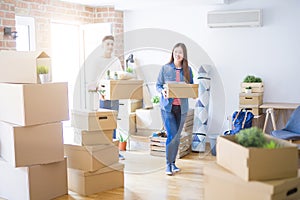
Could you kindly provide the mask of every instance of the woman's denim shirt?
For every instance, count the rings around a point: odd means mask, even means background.
[[[174,64],[174,63],[163,65],[159,73],[159,75],[157,79],[156,86],[157,91],[161,94],[160,101],[160,105],[161,109],[167,111],[167,112],[171,112],[173,100],[175,99],[171,98],[164,98],[162,93],[163,87],[163,85],[169,82],[173,82],[176,81],[176,68]],[[181,106],[181,113],[184,114],[188,112],[189,106],[188,102],[188,98],[180,98]],[[183,73],[183,69],[181,69],[180,72],[180,80],[181,82],[185,82],[184,76]],[[190,84],[193,84],[193,76],[191,68],[189,66],[190,78]]]

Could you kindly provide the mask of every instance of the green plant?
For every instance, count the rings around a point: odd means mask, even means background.
[[[129,67],[126,69],[126,72],[131,73],[133,73],[133,69]]]
[[[40,74],[48,74],[49,72],[49,68],[46,66],[37,66],[37,73]]]
[[[151,98],[151,102],[155,104],[157,104],[161,101],[160,100],[159,96],[154,96]]]
[[[250,128],[241,130],[238,134],[235,135],[235,140],[241,145],[245,147],[254,147],[272,149],[278,148],[281,146],[273,140],[267,140],[262,130],[256,127],[252,127]]]
[[[279,147],[279,146],[275,141],[271,140],[269,142],[265,143],[263,147],[269,149],[274,149]]]
[[[252,127],[250,128],[244,129],[242,130],[237,134],[235,136],[236,141],[241,145],[247,147],[263,147],[266,142],[266,139],[262,130],[256,127]]]
[[[119,142],[127,142],[127,141],[129,137],[129,135],[126,136],[128,137],[122,137],[124,136],[120,133],[119,132],[118,137]]]
[[[252,75],[249,75],[245,77],[243,81],[245,83],[258,83],[262,82],[262,79],[258,77],[256,77]]]

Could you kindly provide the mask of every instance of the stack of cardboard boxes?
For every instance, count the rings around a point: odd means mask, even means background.
[[[36,67],[39,62],[35,53],[15,52],[0,52],[1,61],[0,78],[0,92],[3,96],[0,100],[0,185],[0,197],[12,200],[25,199],[52,199],[67,194],[68,190],[67,185],[67,175],[66,160],[63,153],[63,130],[61,121],[68,120],[69,116],[68,111],[68,88],[67,83],[56,83],[38,84]]]
[[[298,153],[297,146],[286,141],[280,140],[267,135],[266,136],[268,141],[273,140],[281,146],[275,149],[257,148],[246,148],[236,143],[233,136],[219,136],[217,139],[217,165],[206,166],[204,169],[204,195],[206,200],[224,199],[237,200],[243,199],[244,200],[262,199],[275,200],[293,200],[300,199],[300,175],[298,171]]]
[[[266,116],[262,113],[262,109],[259,107],[263,104],[263,100],[264,86],[262,82],[260,83],[241,83],[241,92],[239,95],[239,107],[240,109],[244,108],[252,112],[255,116],[253,120],[253,126],[256,126],[263,129],[263,125],[265,117]],[[246,93],[246,88],[249,88],[247,87],[251,87],[251,93]]]
[[[124,186],[124,165],[119,162],[119,149],[112,142],[113,131],[117,126],[117,111],[105,109],[100,109],[96,111],[82,110],[72,110],[71,124],[74,128],[75,140],[76,144],[65,144],[64,150],[68,160],[68,185],[69,189],[83,195],[88,195],[115,188]]]

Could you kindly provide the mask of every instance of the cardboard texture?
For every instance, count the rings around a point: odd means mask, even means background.
[[[12,84],[0,83],[0,93],[6,97],[0,99],[0,120],[3,121],[23,126],[27,126],[48,123],[50,123],[67,120],[69,119],[68,106],[68,87],[67,83],[58,83],[36,84]]]
[[[87,131],[74,128],[74,143],[78,145],[86,146],[91,145],[95,145],[112,144],[113,130],[105,130],[91,131]]]
[[[86,172],[79,170],[68,168],[68,188],[73,191],[82,195],[89,195],[116,188],[125,186],[124,185],[124,174],[123,170],[124,168],[124,164],[118,163],[115,164],[107,167],[106,167],[95,172]]]
[[[270,181],[258,182],[260,181],[253,181],[247,182],[236,176],[225,169],[216,165],[204,166],[204,200],[216,200],[220,199],[225,200],[296,200],[300,199],[300,176],[296,177],[287,179],[281,179]]]
[[[66,159],[62,160],[63,161],[42,165],[34,165],[27,167],[13,168],[6,162],[2,160],[0,162],[0,197],[11,200],[34,200],[53,199],[60,196],[64,195],[68,193],[67,182],[67,176]]]
[[[143,80],[101,80],[100,85],[100,89],[104,92],[103,94],[105,99],[108,100],[130,99],[143,99]]]
[[[161,117],[161,112],[159,108],[157,109],[137,109],[136,112],[136,126],[138,130],[141,129],[149,129],[157,131],[157,130],[161,130],[163,127],[163,123]]]
[[[168,83],[164,85],[164,87],[167,91],[167,98],[197,98],[198,96],[198,84],[194,84],[178,83]]]
[[[51,78],[51,58],[44,52],[31,52],[9,51],[0,51],[0,66],[7,66],[0,68],[0,82],[11,83],[39,83],[36,67],[40,65],[49,66],[50,80]]]
[[[63,143],[63,139],[62,124],[58,123],[47,124],[23,127],[23,126],[14,125],[3,122],[0,121],[0,156],[13,167],[19,167],[39,164],[43,164],[60,161],[64,159]]]
[[[65,144],[64,147],[65,156],[67,156],[68,160],[68,168],[79,169],[79,170],[88,171],[95,171],[118,162],[119,158],[119,152],[118,148],[114,145],[102,145],[86,146],[82,146],[67,144]]]
[[[298,151],[297,146],[293,144],[283,140],[277,139],[268,135],[264,136],[269,140],[273,140],[281,145],[281,147],[276,149],[254,148],[247,148],[240,145],[234,142],[234,136],[219,136],[217,139],[216,152],[217,150],[217,163],[230,171],[236,175],[247,181],[254,180],[268,180],[295,177],[297,176],[298,164]]]
[[[255,115],[261,115],[263,113],[261,108],[259,108],[259,105],[239,105],[239,109],[241,110],[242,109],[246,109],[251,112]]]
[[[117,128],[117,111],[113,110],[105,109],[100,109],[96,111],[84,110],[72,110],[71,122],[72,126],[79,129],[91,131],[104,130],[112,130]]]
[[[248,94],[244,93],[240,93],[239,96],[239,104],[242,105],[255,105],[257,106],[262,105],[263,101],[263,93],[254,93]]]

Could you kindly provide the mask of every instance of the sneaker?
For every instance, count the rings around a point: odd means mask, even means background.
[[[166,168],[166,175],[172,176],[173,174],[171,165],[167,165]]]
[[[123,155],[119,154],[119,160],[125,160],[125,157]]]
[[[179,168],[174,164],[172,164],[172,171],[174,172],[178,172],[182,170]]]

